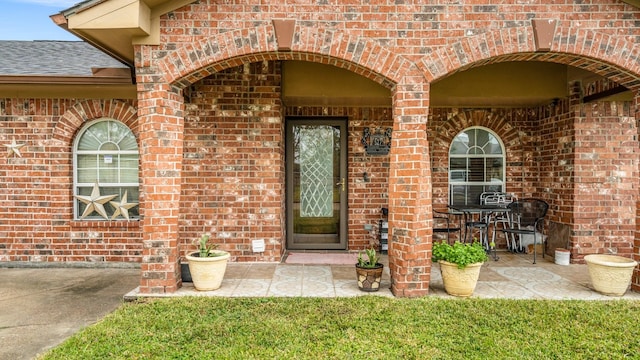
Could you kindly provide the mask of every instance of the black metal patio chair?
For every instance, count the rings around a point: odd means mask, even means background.
[[[532,198],[526,198],[511,203],[507,206],[510,210],[508,214],[511,220],[507,229],[502,229],[506,236],[512,234],[518,236],[518,249],[524,253],[524,248],[522,244],[522,235],[533,235],[533,264],[536,264],[537,242],[538,233],[542,237],[541,242],[543,246],[542,254],[544,259],[546,244],[543,237],[544,231],[544,219],[547,213],[549,205],[544,200]]]

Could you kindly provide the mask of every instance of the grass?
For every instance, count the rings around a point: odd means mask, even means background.
[[[96,324],[81,331],[41,358],[46,359],[236,359],[554,359],[616,359],[640,357],[640,302],[618,300],[604,301],[571,301],[458,299],[454,300],[437,298],[399,299],[371,296],[351,298],[230,298],[187,297],[127,303]]]

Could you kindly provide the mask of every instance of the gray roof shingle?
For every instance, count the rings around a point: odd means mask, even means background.
[[[0,41],[0,76],[13,75],[68,76],[92,76],[91,68],[126,68],[128,67],[87,43],[80,41]]]

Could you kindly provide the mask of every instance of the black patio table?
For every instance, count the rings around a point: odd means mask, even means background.
[[[486,219],[490,214],[500,212],[504,213],[510,211],[506,204],[460,204],[456,205],[449,205],[448,207],[453,210],[463,213],[465,220],[465,232],[464,237],[466,242],[468,230],[471,234],[471,229],[467,230],[467,228],[478,227],[480,228],[481,236],[480,235],[481,241],[489,253],[493,250],[493,256],[494,260],[498,260],[497,252],[494,243],[488,241],[488,229],[489,225]],[[482,241],[482,227],[486,228],[486,232],[484,236],[484,241]],[[478,220],[474,220],[474,215],[479,215]],[[495,224],[493,230],[495,232]],[[493,238],[495,238],[495,234],[494,234]]]

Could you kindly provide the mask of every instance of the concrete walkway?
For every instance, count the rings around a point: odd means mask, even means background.
[[[33,359],[39,354],[57,345],[79,330],[96,322],[104,316],[114,310],[123,303],[123,295],[140,285],[140,269],[86,268],[0,268],[0,359],[12,360]]]

